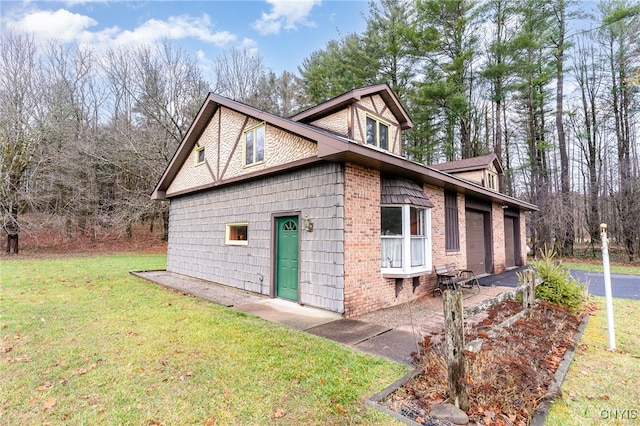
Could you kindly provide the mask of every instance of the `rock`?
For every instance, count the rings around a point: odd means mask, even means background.
[[[431,412],[430,414],[433,419],[449,421],[455,425],[466,425],[469,423],[469,419],[465,412],[451,404],[436,404],[431,406]]]
[[[483,339],[476,339],[466,344],[468,345],[465,346],[465,350],[475,353],[479,352],[481,348],[483,343]]]

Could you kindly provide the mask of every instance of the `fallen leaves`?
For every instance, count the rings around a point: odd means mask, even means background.
[[[285,414],[284,410],[280,409],[277,409],[274,413],[274,418],[278,419],[284,417],[285,415]]]
[[[50,398],[46,400],[43,405],[43,409],[46,411],[50,410],[57,404],[57,400],[54,398]]]
[[[467,357],[468,389],[471,405],[467,413],[473,423],[491,425],[525,425],[539,403],[547,393],[548,385],[552,382],[556,369],[563,359],[565,351],[573,345],[573,339],[580,320],[548,305],[538,304],[531,317],[519,319],[500,336],[494,339],[473,357]],[[396,397],[392,396],[388,399],[387,406],[395,411],[401,412],[403,408],[417,417],[426,418],[426,413],[422,407],[441,402],[447,391],[447,366],[439,347],[428,335],[422,345],[421,374],[407,384]],[[487,319],[474,326],[464,340],[469,341],[483,335],[490,323],[500,323],[522,308],[519,302],[506,302],[489,313]],[[598,396],[604,400],[606,395]]]

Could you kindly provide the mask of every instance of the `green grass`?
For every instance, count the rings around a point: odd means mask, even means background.
[[[616,344],[616,352],[609,351],[608,331],[604,298],[594,297],[600,307],[597,313],[591,317],[562,388],[563,397],[554,403],[546,423],[548,425],[581,425],[592,424],[623,425],[640,424],[640,388],[637,381],[640,375],[640,300],[613,299],[613,304]]]
[[[194,298],[175,293],[129,275],[128,270],[164,269],[167,257],[156,255],[123,255],[32,260],[4,259],[0,264],[0,334],[2,341],[0,352],[0,424],[180,424],[252,425],[259,424],[395,424],[391,418],[364,405],[363,400],[403,375],[408,367],[342,347],[331,342]]]
[[[565,268],[572,269],[587,271],[592,272],[603,272],[604,268],[602,263],[575,262],[573,261],[563,261],[562,264]],[[619,274],[640,275],[640,266],[630,266],[610,264],[610,272]]]

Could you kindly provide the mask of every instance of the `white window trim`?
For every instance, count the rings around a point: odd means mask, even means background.
[[[195,161],[195,166],[199,166],[205,164],[206,158],[206,154],[205,146],[201,146],[195,149],[195,156],[194,163]],[[199,159],[199,154],[202,150],[203,151],[205,152],[205,159],[202,161],[198,161]]]
[[[401,275],[411,276],[432,271],[432,251],[431,228],[431,208],[406,204],[400,205],[388,205],[386,204],[380,207],[402,207],[402,267],[387,268],[381,267],[381,274],[388,275],[394,276]],[[417,267],[411,267],[411,234],[410,211],[411,206],[424,209],[425,215],[425,234],[424,238],[425,246],[425,265]]]
[[[266,150],[266,139],[267,135],[266,128],[266,122],[262,122],[258,124],[249,128],[243,132],[243,148],[242,152],[243,158],[243,167],[247,168],[255,166],[264,163],[265,152]],[[253,156],[255,160],[256,153],[257,129],[264,126],[264,135],[263,158],[261,161],[255,161],[251,163],[246,162],[247,158],[246,157],[247,143],[246,138],[248,133],[256,131],[256,140],[254,140],[253,151],[254,149]]]
[[[384,152],[391,152],[391,128],[392,128],[391,124],[381,119],[370,114],[366,114],[365,123],[365,145],[375,147],[379,149]],[[366,126],[366,118],[370,118],[376,122],[376,145],[371,145],[367,143]],[[380,143],[380,124],[381,124],[387,127],[387,139],[388,149],[381,148]]]
[[[248,244],[248,222],[241,222],[237,223],[230,223],[226,224],[225,239],[225,243],[226,245],[230,245],[247,246]],[[246,226],[247,228],[247,240],[232,240],[230,239],[230,235],[231,227],[235,227],[233,226]]]

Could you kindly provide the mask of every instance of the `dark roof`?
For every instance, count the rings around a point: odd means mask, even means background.
[[[381,200],[381,204],[408,204],[427,207],[433,207],[433,205],[426,195],[421,185],[409,180],[398,178],[383,178],[382,181]]]
[[[225,107],[295,134],[317,144],[318,150],[317,157],[302,160],[254,173],[208,184],[189,190],[189,192],[199,191],[248,179],[252,179],[271,174],[306,166],[312,162],[328,161],[345,163],[350,162],[380,171],[382,175],[400,177],[421,184],[429,184],[460,193],[472,195],[477,198],[502,203],[503,205],[530,211],[538,210],[537,206],[494,191],[442,171],[407,160],[400,156],[371,147],[302,122],[280,117],[216,94],[210,92],[184,138],[152,193],[152,199],[167,199],[166,192],[218,108]],[[369,93],[381,90],[380,86],[387,87],[382,92],[394,98],[393,92],[385,85],[378,85],[372,90],[361,89],[350,92]]]
[[[499,174],[504,172],[496,153],[491,154],[475,157],[433,165],[431,167],[444,172],[451,173],[487,169],[493,162]]]
[[[404,108],[392,91],[386,83],[352,90],[290,117],[292,121],[308,123],[331,114],[345,108],[345,106],[358,102],[364,97],[376,94],[380,95],[396,118],[402,129],[409,129],[413,127],[412,121]]]

